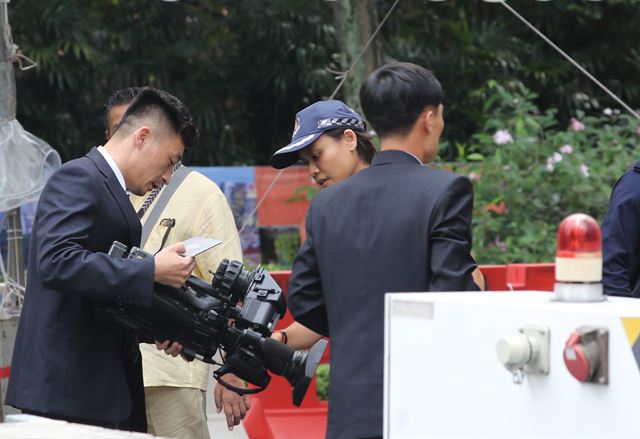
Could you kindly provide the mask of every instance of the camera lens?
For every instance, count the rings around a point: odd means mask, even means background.
[[[249,289],[253,281],[253,273],[243,269],[243,264],[238,261],[231,261],[224,259],[219,265],[211,285],[216,289],[218,293],[228,298],[233,306],[243,300]]]
[[[250,287],[253,282],[253,273],[243,269],[241,269],[236,279],[235,283],[233,287],[233,291],[232,295],[240,300],[244,299],[245,295],[247,294]]]
[[[308,353],[304,351],[296,351],[296,353],[304,353],[304,357],[293,358],[292,361],[300,361],[300,367],[296,366],[291,369],[292,376],[287,378],[292,385],[293,389],[292,394],[294,405],[299,406],[305,395],[322,357],[328,343],[326,340],[322,339],[315,343]]]
[[[293,387],[293,402],[296,406],[300,405],[304,397],[319,364],[328,342],[324,339],[319,341],[308,351],[294,351],[289,347],[270,338],[266,338],[261,340],[260,344],[262,353],[267,363],[269,370],[278,375],[285,377]]]

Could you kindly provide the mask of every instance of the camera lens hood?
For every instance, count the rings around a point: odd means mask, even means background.
[[[299,407],[307,391],[313,377],[321,360],[328,343],[326,339],[321,339],[313,345],[307,355],[305,363],[298,376],[293,383],[292,398],[293,396],[293,404]]]

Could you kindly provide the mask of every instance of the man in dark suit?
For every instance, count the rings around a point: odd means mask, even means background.
[[[196,142],[198,134],[188,110],[177,98],[159,90],[145,89],[128,108],[116,132],[105,145],[91,150],[86,156],[66,163],[51,176],[41,194],[33,226],[25,300],[19,324],[7,393],[6,402],[28,413],[76,422],[115,428],[146,431],[141,363],[136,339],[133,335],[104,327],[91,316],[95,303],[109,301],[146,305],[152,302],[153,281],[178,288],[184,283],[194,266],[193,258],[181,256],[185,247],[180,243],[165,249],[152,258],[137,260],[112,258],[106,254],[115,239],[129,246],[139,246],[141,226],[126,192],[141,195],[170,179],[172,166],[181,160],[183,150]],[[168,350],[173,354],[181,347],[174,343]]]
[[[444,124],[441,86],[433,75],[421,67],[406,63],[392,63],[382,67],[369,76],[360,91],[361,104],[366,117],[381,139],[381,152],[374,158],[370,167],[318,193],[312,201],[306,220],[307,238],[295,260],[289,288],[289,307],[296,320],[311,329],[331,338],[331,364],[327,437],[335,439],[382,437],[384,293],[391,292],[478,290],[471,275],[476,266],[471,254],[472,185],[468,179],[448,172],[431,170],[421,165],[435,158]],[[420,348],[420,338],[416,334],[416,349]]]
[[[605,294],[640,298],[640,230],[638,226],[640,222],[640,161],[638,161],[617,181],[612,191],[608,210],[602,226],[603,260],[603,277],[602,281]]]

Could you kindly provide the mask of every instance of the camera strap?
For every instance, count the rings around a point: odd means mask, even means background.
[[[154,227],[158,221],[164,209],[175,192],[184,180],[192,170],[183,165],[178,168],[173,174],[169,183],[155,200],[152,208],[147,219],[142,226],[140,248],[144,248],[145,245]]]
[[[242,396],[242,395],[255,394],[264,390],[268,387],[266,386],[254,388],[240,388],[230,384],[222,379],[222,375],[218,374],[216,370],[213,374],[214,379],[218,382],[224,387]]]

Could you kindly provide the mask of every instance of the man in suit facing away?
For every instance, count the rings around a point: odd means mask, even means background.
[[[127,196],[128,191],[141,196],[152,188],[169,182],[173,165],[181,160],[184,149],[196,143],[198,134],[189,111],[177,98],[161,90],[144,89],[128,108],[116,132],[105,145],[91,150],[86,156],[66,163],[51,176],[41,194],[33,226],[24,306],[21,314],[11,367],[6,402],[28,413],[75,422],[129,430],[146,431],[140,355],[135,336],[103,326],[93,318],[92,309],[96,303],[107,301],[145,305],[151,304],[154,282],[176,287],[183,285],[194,267],[194,258],[181,256],[185,249],[181,242],[166,248],[153,257],[140,260],[111,258],[107,253],[115,239],[130,247],[140,245],[140,222]],[[167,350],[174,355],[181,347],[175,343]]]
[[[441,85],[431,72],[410,63],[392,63],[381,67],[369,76],[360,89],[361,104],[366,117],[381,139],[381,152],[374,158],[370,167],[341,182],[320,192],[314,197],[307,215],[307,239],[295,259],[289,289],[289,307],[296,321],[331,339],[331,364],[327,437],[334,439],[382,437],[384,293],[389,292],[446,291],[477,290],[471,274],[477,266],[470,255],[471,245],[472,185],[468,179],[449,172],[431,170],[421,165],[434,159],[444,125]],[[420,338],[416,335],[416,349],[420,348]]]

